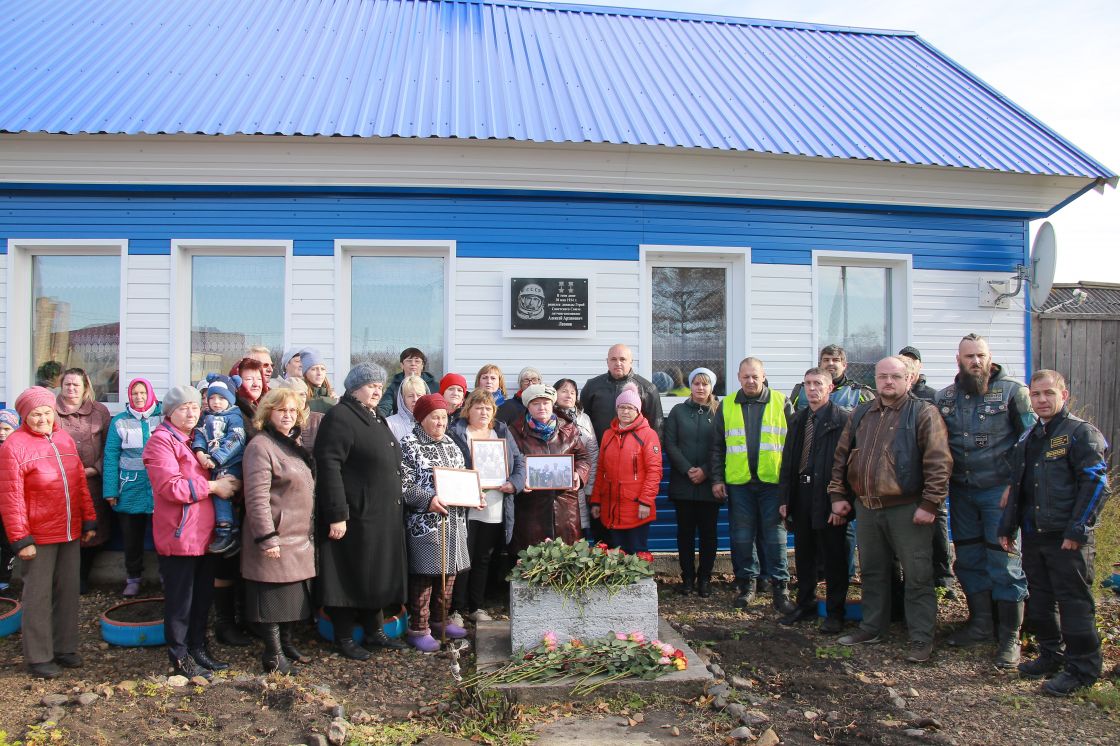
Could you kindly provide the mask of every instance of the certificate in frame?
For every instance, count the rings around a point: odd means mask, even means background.
[[[478,472],[473,470],[433,467],[433,472],[436,494],[445,506],[477,508],[481,502],[481,489]]]

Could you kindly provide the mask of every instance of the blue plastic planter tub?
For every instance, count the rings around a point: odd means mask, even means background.
[[[165,644],[163,610],[164,598],[158,597],[133,600],[116,605],[107,610],[101,617],[101,633],[104,640],[110,644],[127,647],[152,646],[160,646]],[[144,604],[158,606],[160,619],[150,621],[134,622],[121,621],[110,618],[114,611],[124,608]]]
[[[383,627],[385,634],[391,638],[398,638],[403,636],[407,630],[408,620],[407,611],[402,607],[398,614],[385,620]],[[325,610],[320,609],[317,614],[316,623],[319,634],[325,639],[334,642],[333,624]],[[353,638],[356,643],[360,644],[364,638],[364,629],[359,625],[354,628]]]
[[[862,615],[861,602],[848,601],[845,606],[845,619],[851,621],[862,621]],[[822,599],[818,599],[818,615],[821,617],[827,617],[826,602]]]
[[[5,597],[0,597],[0,637],[5,637],[15,632],[20,630],[22,618],[22,606],[18,600]]]

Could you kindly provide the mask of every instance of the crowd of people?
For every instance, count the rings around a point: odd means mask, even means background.
[[[720,507],[727,504],[737,608],[744,608],[765,588],[785,625],[817,617],[817,582],[827,586],[822,633],[841,634],[858,545],[863,617],[858,627],[837,640],[843,646],[880,643],[894,612],[903,611],[911,642],[907,660],[924,663],[933,652],[937,584],[952,588],[948,527],[952,526],[956,575],[968,601],[969,622],[946,640],[961,647],[997,640],[994,664],[1042,679],[1047,693],[1065,694],[1096,681],[1102,664],[1092,594],[1092,529],[1108,492],[1104,439],[1094,427],[1069,413],[1066,383],[1057,371],[1037,371],[1025,387],[992,361],[985,339],[969,334],[960,342],[956,381],[935,393],[921,374],[921,353],[911,346],[876,363],[874,389],[848,378],[845,350],[829,344],[788,397],[770,387],[762,360],[748,356],[736,370],[740,389],[718,401],[716,372],[699,366],[672,391],[689,397],[664,417],[659,389],[634,371],[631,351],[621,343],[608,350],[607,371],[579,387],[568,377],[547,386],[535,367],[522,368],[512,393],[498,365],[482,366],[470,387],[464,375],[431,376],[423,350],[406,348],[394,376],[370,361],[353,366],[336,391],[322,357],[312,348],[287,350],[276,367],[267,348],[255,347],[226,373],[210,373],[195,386],[175,386],[159,400],[149,380],[130,380],[124,410],[111,418],[81,368],[62,371],[58,388],[30,387],[0,417],[0,510],[9,553],[22,559],[25,661],[32,675],[49,678],[79,665],[77,600],[114,514],[123,534],[126,598],[141,593],[145,537],[150,525],[165,599],[165,635],[171,664],[184,676],[208,676],[227,667],[210,646],[209,631],[224,645],[251,645],[246,626],[263,642],[262,669],[286,674],[309,659],[294,646],[293,627],[318,611],[330,620],[338,653],[362,661],[376,648],[439,651],[443,640],[466,637],[468,624],[490,620],[483,601],[493,561],[547,539],[602,541],[629,553],[646,552],[666,457],[684,593],[711,597]],[[463,501],[437,489],[437,469],[471,469],[481,441],[489,475],[504,448],[504,472]],[[403,642],[384,634],[384,612],[407,604],[408,629]],[[1025,615],[1042,651],[1033,661],[1020,661],[1019,638]],[[798,594],[790,600],[786,530],[793,530]]]

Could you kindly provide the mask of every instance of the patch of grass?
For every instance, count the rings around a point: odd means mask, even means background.
[[[480,690],[476,687],[466,687],[456,690],[455,699],[449,712],[439,717],[440,730],[474,742],[497,746],[519,746],[531,742],[532,736],[528,721],[523,715],[521,709],[509,696],[497,692]]]
[[[382,723],[358,725],[353,727],[348,734],[348,743],[354,746],[392,746],[414,744],[428,736],[433,734],[437,731],[431,723],[420,721],[403,721],[399,722]]]
[[[1018,711],[1021,710],[1031,709],[1033,705],[1032,697],[1019,694],[1004,694],[997,699],[1001,705],[1006,706]]]
[[[66,729],[56,727],[52,728],[46,728],[45,725],[31,725],[28,728],[25,740],[21,743],[25,746],[45,746],[49,744],[68,744],[72,742]],[[14,744],[21,744],[17,740]]]
[[[1079,693],[1076,698],[1096,705],[1101,709],[1111,714],[1120,714],[1120,689],[1114,681],[1100,681],[1094,686]]]
[[[1112,566],[1120,560],[1120,500],[1114,496],[1105,505],[1100,515],[1094,532],[1096,549],[1095,566],[1095,593],[1100,597],[1107,597],[1113,595],[1113,590],[1100,587],[1101,583],[1112,576],[1119,569]],[[1109,471],[1109,482],[1114,491],[1120,482],[1120,468]]]
[[[819,659],[832,660],[850,659],[853,655],[853,651],[851,647],[839,645],[831,645],[829,646],[820,646],[815,648],[815,657]]]

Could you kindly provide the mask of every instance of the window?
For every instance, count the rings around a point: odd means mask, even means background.
[[[652,270],[652,284],[653,382],[663,396],[688,397],[690,393],[688,378],[689,372],[698,367],[707,367],[717,374],[714,393],[722,397],[726,388],[727,332],[727,269],[722,267],[654,266]]]
[[[57,373],[72,367],[84,368],[92,381],[95,398],[102,402],[119,402],[120,304],[121,259],[119,255],[65,255],[52,253],[31,255],[31,352],[29,378],[31,382],[54,387],[58,386]]]
[[[375,361],[391,373],[399,368],[399,352],[409,347],[416,347],[424,351],[428,359],[426,370],[438,379],[442,376],[444,368],[443,352],[445,332],[445,258],[434,256],[352,256],[351,261],[350,365],[365,361]]]
[[[910,259],[897,259],[865,254],[826,254],[814,252],[816,302],[816,350],[830,344],[838,344],[846,350],[848,364],[847,375],[853,379],[874,387],[874,366],[878,360],[894,353],[901,344],[898,340],[909,339],[907,305],[906,301]]]
[[[270,349],[274,363],[278,363],[283,351],[284,319],[284,256],[233,256],[196,254],[191,256],[190,341],[190,381],[197,381],[209,372],[225,373],[242,358],[251,346],[262,345]]]

